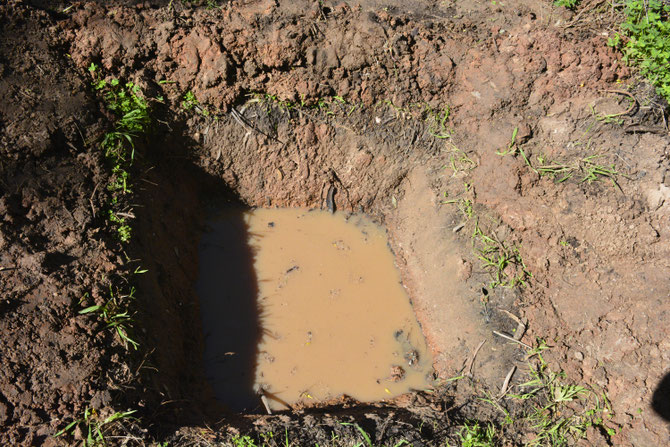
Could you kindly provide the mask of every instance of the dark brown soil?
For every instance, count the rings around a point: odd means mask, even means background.
[[[193,7],[183,2],[60,2],[15,0],[0,5],[0,333],[0,441],[4,445],[57,445],[80,439],[81,433],[55,439],[51,436],[90,407],[102,415],[134,408],[142,418],[128,425],[126,437],[186,444],[201,435],[201,446],[237,432],[288,432],[305,445],[329,441],[332,434],[356,436],[356,429],[338,422],[357,422],[380,444],[403,438],[417,445],[439,445],[466,418],[495,421],[500,415],[475,398],[477,389],[499,389],[511,365],[521,368],[511,384],[526,381],[524,351],[492,334],[492,330],[511,332],[514,326],[503,309],[529,320],[524,343],[543,338],[552,348],[543,354],[555,371],[564,370],[571,381],[606,393],[613,407],[609,423],[617,432],[609,441],[596,431],[588,432],[591,445],[662,445],[668,441],[667,385],[651,399],[668,370],[670,347],[667,319],[670,311],[670,143],[662,107],[606,44],[609,23],[593,13],[579,16],[542,1],[448,1],[408,6],[403,2],[232,1],[217,8]],[[194,287],[197,271],[197,243],[207,207],[214,204],[323,207],[330,185],[334,186],[337,210],[367,212],[389,227],[394,251],[435,358],[436,376],[443,379],[459,374],[482,340],[487,341],[472,366],[475,386],[442,387],[434,394],[416,393],[391,402],[361,405],[346,398],[276,416],[234,415],[213,400],[201,368],[202,336]],[[91,85],[90,63],[101,66],[95,75],[134,81],[150,100],[155,126],[150,137],[138,139],[132,171],[133,193],[126,205],[133,216],[131,243],[119,243],[106,216],[110,197],[106,187],[111,169],[98,144],[114,120]],[[469,197],[481,226],[517,246],[532,277],[525,288],[492,288],[471,249],[473,222],[443,200],[447,198]],[[138,289],[132,308],[138,351],[130,350],[93,315],[79,315],[82,306],[103,303],[111,291]],[[520,156],[496,154],[507,149],[516,127],[516,144],[535,167],[538,156],[568,165],[597,154],[599,164],[625,174],[588,183],[579,172],[562,183],[539,175]],[[620,114],[629,108],[624,90],[638,97],[637,106],[610,123],[597,114]],[[444,129],[426,110],[442,111],[451,110]],[[510,446],[528,441],[524,432],[507,432]],[[198,100],[196,107],[183,107],[182,100],[189,90]]]

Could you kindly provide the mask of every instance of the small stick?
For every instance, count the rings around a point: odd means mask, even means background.
[[[244,128],[248,131],[249,131],[253,130],[242,120],[242,118],[235,108],[231,108],[231,114],[236,121]]]
[[[500,395],[499,393],[498,399],[500,399],[504,397],[508,390],[509,384],[512,377],[516,370],[516,365],[514,365],[510,370],[507,375],[501,388]]]
[[[515,322],[520,323],[521,323],[521,319],[512,313],[504,309],[501,309],[501,311],[507,315],[515,321]]]
[[[268,400],[267,399],[262,390],[261,391],[261,400],[268,414],[268,415],[272,415],[272,412],[269,406]]]
[[[504,309],[501,309],[502,311],[515,321],[517,322],[517,328],[515,334],[513,338],[516,340],[520,340],[523,336],[526,329],[526,323],[523,322],[520,318],[508,311]]]
[[[158,186],[158,184],[146,179],[142,178],[140,180],[145,182],[153,186]]]
[[[620,116],[627,115],[632,112],[637,105],[637,101],[635,97],[635,96],[628,92],[621,90],[615,90],[611,89],[613,90],[601,90],[608,93],[614,93],[623,95],[628,96],[633,100],[633,104],[624,112],[616,114],[610,115],[607,116],[609,117],[616,117]]]
[[[497,331],[492,331],[494,334],[513,342],[517,343],[525,347],[530,350],[532,347],[518,340],[514,339],[514,338],[504,334]]]
[[[93,196],[94,197],[98,187],[100,183],[97,183],[89,199],[89,202],[91,207],[93,218],[97,217],[96,216],[93,200]]]
[[[663,128],[641,127],[629,126],[625,130],[626,133],[633,133],[637,132],[640,133],[644,133],[665,134],[667,131]]]
[[[468,377],[472,377],[472,368],[476,357],[478,353],[487,340],[486,339],[482,340],[475,350],[472,357],[471,357],[466,368],[467,373],[466,373]]]

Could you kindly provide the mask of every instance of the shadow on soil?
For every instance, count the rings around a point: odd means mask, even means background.
[[[257,412],[262,403],[253,389],[260,324],[256,301],[256,282],[253,269],[253,254],[247,243],[246,227],[239,212],[233,213],[224,228],[213,228],[208,220],[212,210],[242,209],[242,204],[222,179],[207,175],[189,159],[193,143],[174,128],[164,140],[148,145],[136,166],[138,173],[134,191],[141,210],[134,225],[134,257],[140,259],[143,274],[138,275],[137,326],[142,332],[142,347],[147,353],[144,358],[138,358],[137,372],[142,378],[142,390],[126,394],[128,400],[138,399],[146,410],[145,417],[155,423],[159,432],[175,426],[212,424],[239,411]],[[203,256],[199,262],[200,248]]]
[[[670,421],[670,373],[667,373],[661,381],[654,392],[652,399],[652,407],[657,414],[667,421]]]

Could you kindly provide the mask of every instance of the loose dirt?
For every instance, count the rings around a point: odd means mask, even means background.
[[[188,443],[204,433],[211,442],[237,432],[285,432],[309,444],[357,432],[339,421],[357,422],[379,443],[403,438],[418,445],[438,444],[455,433],[464,417],[496,421],[501,412],[479,400],[482,390],[498,393],[511,367],[518,367],[508,386],[515,387],[529,378],[523,343],[534,346],[543,338],[551,348],[541,353],[552,369],[610,399],[607,422],[611,435],[589,428],[587,441],[596,445],[662,445],[668,441],[666,391],[670,346],[668,330],[670,283],[670,145],[663,107],[606,44],[612,25],[595,4],[586,15],[555,8],[548,1],[450,1],[409,6],[402,2],[278,2],[261,0],[195,8],[181,2],[87,2],[9,1],[0,6],[0,286],[3,292],[0,307],[0,440],[7,445],[58,445],[82,439],[82,427],[59,439],[51,436],[91,408],[103,416],[133,408],[142,419],[128,423],[126,437]],[[198,276],[198,244],[210,201],[266,207],[325,207],[331,187],[339,192],[332,197],[337,210],[368,213],[388,228],[403,279],[444,385],[432,394],[415,393],[377,404],[361,404],[348,397],[271,416],[230,414],[219,407],[205,377],[200,309],[194,287]],[[90,83],[104,77],[134,81],[150,101],[155,130],[149,139],[137,138],[128,215],[132,215],[133,239],[121,244],[108,220],[110,167],[97,144],[114,121]],[[102,303],[136,286],[132,310],[138,351],[129,350],[97,315],[79,313],[85,306]],[[501,278],[482,266],[480,231],[514,261],[503,266]],[[530,427],[507,433],[512,444],[522,444],[532,439]],[[492,330],[514,338],[519,325],[509,314],[526,324],[514,343],[493,334]],[[499,400],[516,414],[517,404],[506,398]],[[524,284],[492,286],[516,277]],[[446,379],[468,374],[468,382]]]

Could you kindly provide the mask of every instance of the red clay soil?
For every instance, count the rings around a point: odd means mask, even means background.
[[[670,144],[662,104],[606,44],[610,24],[598,14],[596,2],[583,2],[588,14],[571,13],[546,1],[450,1],[409,5],[398,1],[329,2],[260,0],[227,2],[219,8],[194,8],[179,2],[83,2],[11,1],[0,6],[0,320],[0,441],[5,445],[54,445],[78,438],[50,437],[90,406],[103,414],[133,408],[142,414],[132,436],[166,440],[187,425],[197,427],[225,416],[222,430],[241,424],[311,426],[318,415],[303,407],[278,419],[226,415],[211,398],[200,367],[203,343],[193,286],[197,272],[197,235],[209,199],[237,200],[251,206],[321,206],[330,184],[339,188],[334,200],[339,210],[367,212],[386,223],[419,318],[435,353],[437,377],[448,378],[460,372],[483,338],[488,341],[474,363],[475,376],[485,385],[499,388],[511,365],[525,366],[524,351],[492,335],[492,330],[511,330],[503,309],[529,321],[522,341],[533,346],[540,337],[551,346],[544,357],[573,382],[607,393],[613,412],[607,423],[617,431],[609,440],[594,430],[586,444],[652,446],[668,443],[668,421],[652,407],[653,394],[670,368],[670,281]],[[100,65],[95,75],[134,81],[150,100],[157,127],[151,141],[138,142],[134,195],[128,201],[136,216],[131,244],[119,243],[107,219],[109,166],[97,144],[113,120],[91,87],[90,63]],[[471,248],[472,225],[452,204],[443,204],[447,198],[469,198],[482,225],[518,247],[531,277],[522,289],[491,288]],[[84,305],[104,303],[112,290],[127,287],[128,277],[137,288],[135,335],[142,346],[132,353],[95,316],[77,314]],[[424,410],[451,418],[446,401],[473,400],[464,394],[431,400],[417,394],[388,405],[409,421]],[[572,177],[561,182],[538,173],[540,163],[574,167]],[[378,411],[346,401],[334,411],[343,416]],[[590,161],[617,172],[584,182]],[[424,111],[448,108],[450,113],[444,129]],[[440,429],[422,441],[419,429],[415,445],[439,443]],[[192,92],[199,103],[188,111],[182,104],[185,92]],[[468,407],[468,416],[489,417],[492,413]],[[515,133],[516,155],[498,155],[508,149]],[[522,432],[508,442],[512,445],[527,441]],[[140,265],[150,271],[144,276],[130,275]],[[487,307],[482,309],[482,287],[487,288]],[[511,385],[527,380],[520,372]],[[296,107],[277,107],[288,100]]]

